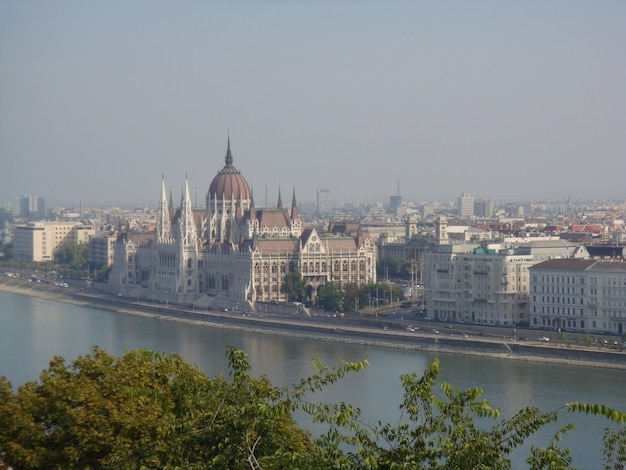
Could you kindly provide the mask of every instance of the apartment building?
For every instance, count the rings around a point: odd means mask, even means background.
[[[90,265],[96,268],[100,268],[104,266],[112,266],[114,259],[114,249],[117,239],[117,235],[101,234],[92,237],[89,241],[88,262],[89,260]]]
[[[24,225],[19,225],[15,227],[13,238],[14,254],[15,259],[23,261],[38,262],[54,261],[55,254],[64,243],[83,244],[88,243],[91,236],[95,235],[95,230],[93,226],[74,222],[32,222]]]
[[[554,259],[537,264],[531,268],[531,288],[530,309],[531,327],[537,327],[588,333],[599,333],[624,334],[624,327],[626,323],[626,262],[622,260],[590,260]]]
[[[459,321],[490,325],[509,326],[529,324],[528,306],[529,298],[529,268],[537,262],[532,255],[517,255],[511,250],[502,250],[498,247],[482,249],[479,245],[458,244],[460,245],[441,245],[436,252],[425,254],[423,267],[426,305],[428,315],[440,321]]]

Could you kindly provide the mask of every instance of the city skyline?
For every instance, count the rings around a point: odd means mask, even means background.
[[[626,96],[626,68],[622,51],[626,38],[626,3],[556,2],[540,5],[490,2],[434,4],[418,2],[377,3],[191,2],[134,2],[4,1],[0,7],[0,204],[27,193],[45,197],[48,204],[87,205],[153,204],[158,198],[161,174],[177,200],[186,176],[202,202],[211,180],[222,167],[229,134],[236,168],[246,176],[260,204],[268,186],[272,204],[280,187],[285,198],[295,186],[298,201],[315,201],[316,189],[329,188],[336,200],[387,201],[399,188],[404,200],[454,200],[463,192],[489,200],[624,200]]]

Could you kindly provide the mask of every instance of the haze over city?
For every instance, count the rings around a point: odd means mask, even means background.
[[[187,174],[190,188],[198,188],[201,202],[212,178],[223,165],[228,134],[236,167],[246,176],[260,204],[266,188],[273,202],[280,187],[288,199],[294,186],[299,201],[314,201],[317,188],[329,188],[337,200],[386,200],[399,189],[405,200],[452,200],[464,191],[488,199],[624,199],[626,170],[626,62],[624,58],[626,1],[491,2],[274,2],[116,1],[98,2],[6,0],[0,3],[0,204],[23,194],[39,194],[50,204],[156,204],[162,175],[177,198]]]

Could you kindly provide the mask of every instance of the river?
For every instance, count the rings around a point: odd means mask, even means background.
[[[227,373],[226,346],[233,345],[246,351],[250,357],[253,376],[267,375],[274,384],[294,384],[302,377],[312,374],[311,359],[316,356],[329,366],[348,361],[368,360],[370,365],[359,374],[351,375],[314,397],[315,401],[344,401],[360,407],[366,421],[396,422],[399,415],[398,406],[402,399],[401,374],[420,372],[436,357],[441,361],[441,378],[458,388],[481,386],[490,404],[501,409],[503,417],[510,417],[522,407],[533,406],[549,411],[571,401],[601,403],[626,412],[626,372],[620,370],[529,362],[452,354],[438,354],[355,344],[321,341],[193,325],[123,314],[4,292],[0,292],[0,375],[6,376],[15,387],[37,378],[53,356],[61,356],[70,361],[80,355],[88,354],[92,345],[97,345],[115,355],[138,348],[178,353],[209,375]],[[559,428],[567,422],[576,422],[576,429],[565,436],[562,446],[571,447],[575,465],[580,469],[602,468],[602,436],[607,420],[567,413],[557,424]],[[513,455],[513,468],[524,468],[524,460],[528,455],[528,445]],[[528,442],[546,445],[555,426],[538,433]],[[296,416],[303,426],[320,431],[302,416]]]

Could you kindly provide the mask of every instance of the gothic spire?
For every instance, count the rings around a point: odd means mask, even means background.
[[[280,209],[282,209],[283,208],[281,196],[281,190],[279,186],[278,197],[277,208]]]
[[[297,207],[295,191],[295,186],[293,189],[292,203],[291,208],[291,219],[294,220],[297,218],[298,218],[298,214]]]
[[[161,190],[161,195],[159,203],[159,209],[157,214],[156,235],[157,241],[163,241],[171,236],[170,214],[169,210],[167,197],[164,179],[164,175],[162,175]]]
[[[227,148],[227,152],[225,158],[225,162],[226,166],[232,166],[233,164],[233,159],[230,146],[230,138],[228,133]]]
[[[179,218],[180,229],[182,233],[183,245],[193,247],[196,243],[196,228],[193,215],[193,210],[189,190],[187,175],[185,178],[185,182],[181,197],[180,220]]]

